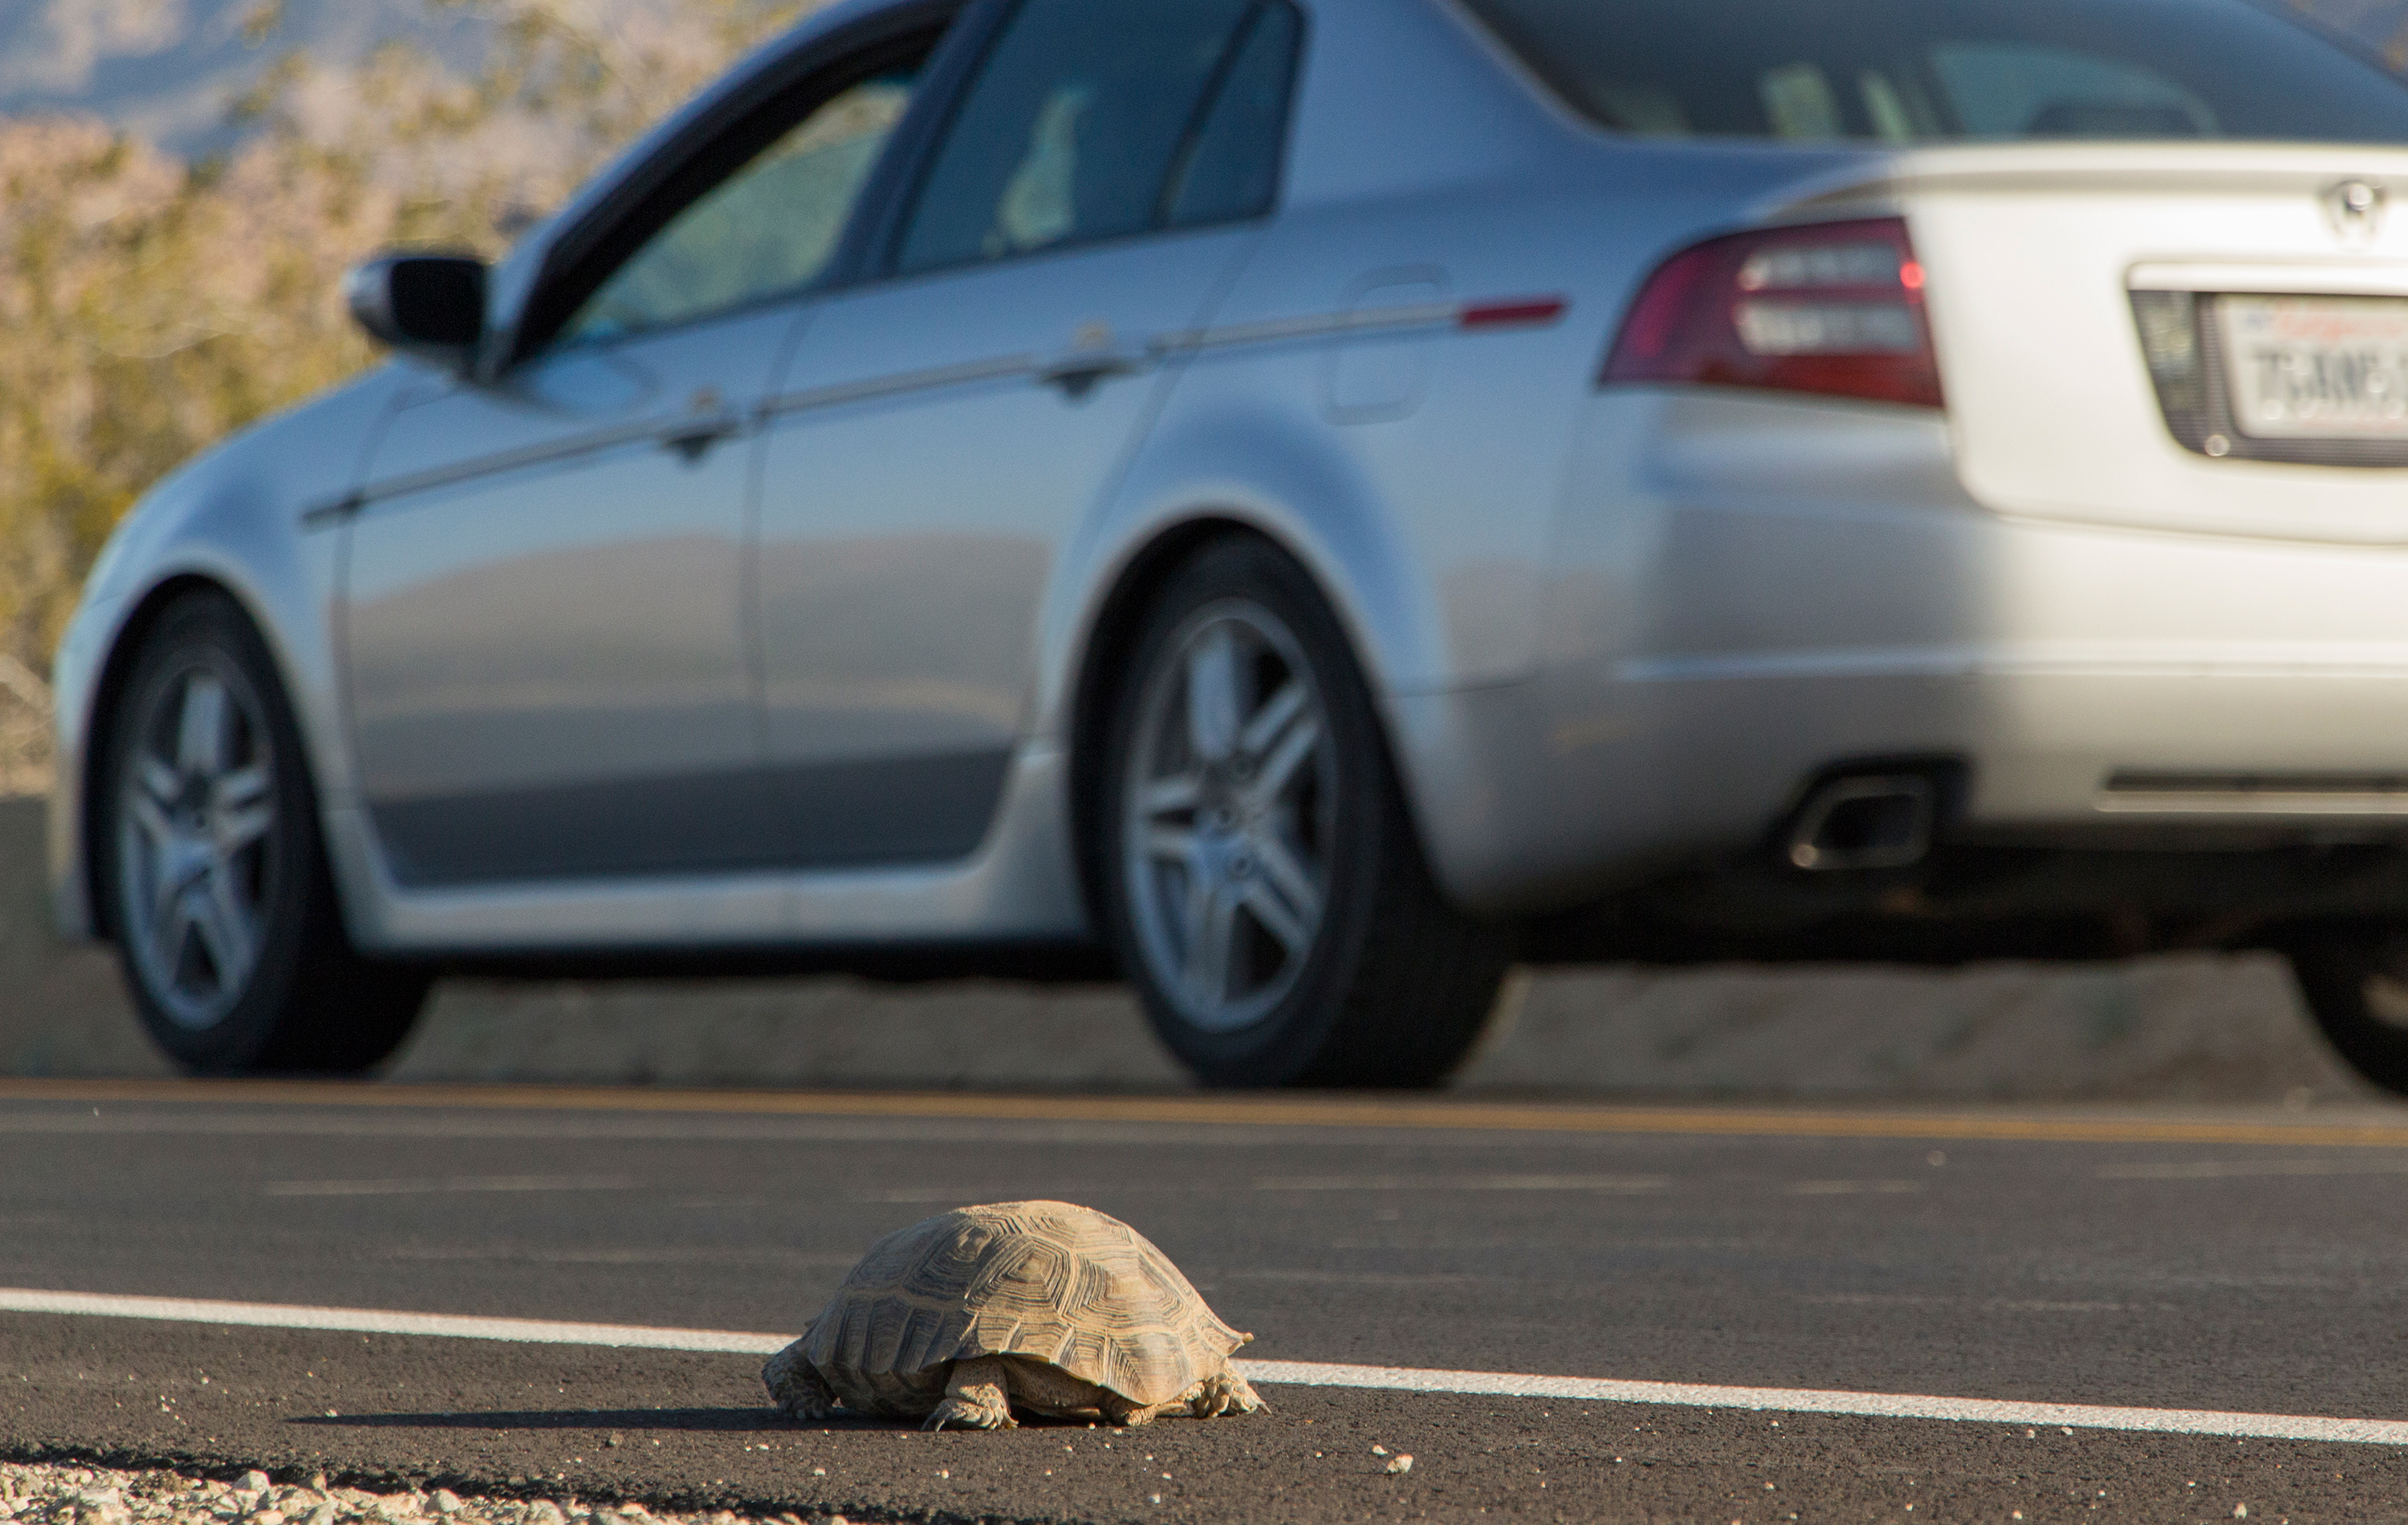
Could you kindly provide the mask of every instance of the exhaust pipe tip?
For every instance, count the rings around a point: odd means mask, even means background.
[[[1783,846],[1788,864],[1803,871],[1823,872],[1906,868],[1921,861],[1930,852],[1939,811],[1939,790],[1933,779],[1918,773],[1844,776],[1817,785],[1798,811]]]

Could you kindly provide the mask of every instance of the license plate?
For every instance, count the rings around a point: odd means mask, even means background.
[[[2222,295],[2214,304],[2221,327],[2236,424],[2243,433],[2263,439],[2408,439],[2408,298]]]

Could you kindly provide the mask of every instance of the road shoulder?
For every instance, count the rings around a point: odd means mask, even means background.
[[[636,1502],[662,1511],[879,1520],[1337,1520],[1473,1518],[1788,1520],[1810,1499],[1815,1518],[2221,1518],[2371,1520],[2398,1518],[2408,1490],[2408,1455],[2379,1447],[2055,1431],[1926,1421],[1656,1408],[1605,1403],[1270,1388],[1271,1412],[1246,1419],[1168,1422],[1138,1432],[1043,1426],[997,1434],[925,1434],[888,1425],[796,1426],[767,1408],[752,1358],[0,1315],[0,1459],[91,1462],[228,1477],[254,1465],[289,1483],[323,1472],[337,1485],[494,1498]]]

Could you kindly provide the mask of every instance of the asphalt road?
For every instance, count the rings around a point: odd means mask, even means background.
[[[2408,1115],[1735,1113],[1146,1101],[755,1098],[0,1086],[0,1286],[776,1332],[799,1330],[870,1240],[948,1204],[1042,1196],[1083,1201],[1131,1221],[1162,1246],[1268,1360],[2408,1419],[2401,1272],[2408,1244]],[[752,1358],[0,1314],[0,1451],[304,1472],[867,1518],[1298,1519],[1455,1518],[1749,1519],[2106,1518],[2408,1519],[2408,1457],[2386,1447],[1282,1387],[1268,1416],[1120,1434],[1075,1428],[929,1437],[885,1426],[793,1427],[765,1408]],[[1415,1454],[1413,1472],[1392,1477],[1372,1445]]]

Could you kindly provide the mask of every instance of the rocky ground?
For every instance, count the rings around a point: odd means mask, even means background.
[[[650,1511],[641,1504],[458,1496],[449,1489],[383,1493],[333,1485],[322,1472],[301,1481],[279,1481],[255,1469],[230,1479],[163,1470],[127,1471],[89,1466],[0,1463],[0,1520],[19,1525],[738,1525],[739,1517],[728,1511],[691,1514]],[[847,1525],[842,1516],[823,1516],[811,1523],[789,1512],[761,1525]]]

